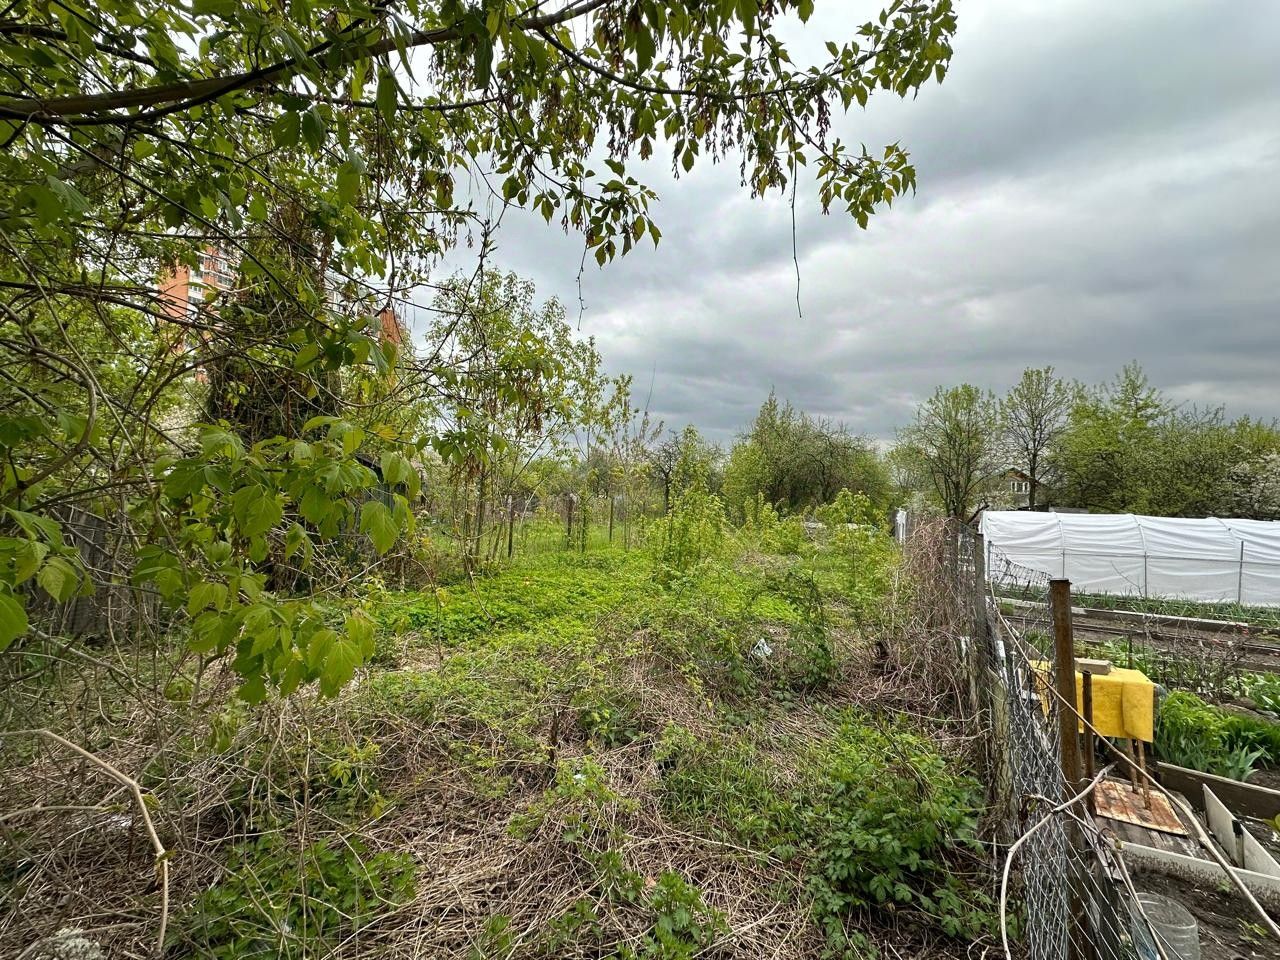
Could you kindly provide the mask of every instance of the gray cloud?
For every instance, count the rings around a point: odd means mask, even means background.
[[[691,421],[723,440],[746,424],[770,387],[812,412],[839,418],[872,435],[889,436],[937,384],[967,381],[1001,390],[1027,365],[1054,364],[1064,374],[1092,382],[1107,380],[1130,358],[1141,361],[1154,381],[1178,399],[1269,417],[1280,413],[1275,381],[1280,345],[1280,79],[1273,60],[1280,8],[1268,0],[1223,4],[1206,0],[1034,4],[1009,0],[961,3],[955,59],[947,81],[910,101],[877,101],[839,121],[843,137],[873,146],[901,139],[915,157],[920,190],[861,230],[845,217],[819,215],[811,183],[802,182],[795,223],[803,315],[797,316],[791,209],[782,197],[753,201],[737,183],[736,163],[700,168],[677,182],[660,162],[645,171],[664,199],[655,212],[665,238],[600,271],[590,264],[581,276],[583,334],[595,335],[610,370],[634,373],[641,401],[653,383],[651,408],[674,426]],[[527,275],[577,312],[581,241],[515,212],[504,223],[497,263]],[[807,49],[856,29],[838,1],[796,38]]]

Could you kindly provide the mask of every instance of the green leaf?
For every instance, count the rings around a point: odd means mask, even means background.
[[[340,199],[345,203],[353,203],[358,197],[363,176],[355,164],[349,160],[341,164],[337,172],[337,188]]]
[[[66,602],[74,596],[80,584],[80,577],[74,566],[64,558],[55,556],[48,559],[37,575],[37,581],[50,597],[59,602]]]
[[[357,667],[367,659],[362,654],[360,641],[348,636],[335,635],[335,639],[329,648],[320,669],[320,692],[326,696],[335,696],[344,684],[351,680]]]
[[[20,584],[33,576],[49,552],[48,546],[41,542],[33,540],[20,540],[13,553],[14,561],[14,584]]]
[[[319,524],[329,515],[332,509],[332,502],[330,498],[321,486],[317,484],[312,484],[307,487],[303,494],[299,507],[302,516],[310,523]]]
[[[409,483],[416,473],[408,459],[398,452],[387,451],[382,454],[381,461],[381,468],[383,481],[389,484]]]
[[[304,664],[295,656],[290,661],[284,671],[280,683],[280,693],[282,697],[288,697],[297,689],[304,675],[305,669]]]
[[[372,656],[375,650],[375,627],[373,621],[362,611],[355,611],[346,618],[345,627],[349,639],[356,644],[363,659],[367,659]]]
[[[293,368],[299,371],[303,371],[309,368],[319,357],[322,351],[321,345],[313,341],[306,344],[295,354],[293,362]]]
[[[315,107],[302,115],[301,122],[301,128],[302,136],[313,151],[318,151],[325,141],[326,129],[326,124],[323,117]]]
[[[0,593],[0,651],[6,649],[13,641],[27,631],[29,624],[27,615],[22,605],[16,597],[8,593]]]
[[[228,588],[225,584],[213,582],[201,582],[193,587],[189,596],[187,604],[187,613],[192,616],[210,607],[216,610],[220,610],[224,607],[228,594]]]
[[[273,143],[280,148],[291,148],[296,146],[299,141],[301,120],[297,112],[291,111],[283,114],[273,122],[271,129]]]
[[[383,70],[379,74],[376,98],[376,106],[385,121],[389,124],[393,122],[397,111],[399,91],[398,85],[391,71]]]
[[[379,500],[369,500],[362,506],[360,518],[360,530],[369,536],[378,554],[386,553],[396,542],[399,532],[398,527],[388,507]]]
[[[255,675],[248,678],[241,686],[238,691],[238,695],[241,699],[250,704],[259,704],[266,698],[266,691],[264,678],[260,675]]]
[[[282,519],[283,509],[277,496],[267,488],[255,485],[240,488],[231,497],[232,513],[238,524],[242,535],[246,537],[255,537],[263,535],[273,528]]]

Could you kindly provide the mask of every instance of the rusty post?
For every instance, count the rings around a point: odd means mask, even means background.
[[[1081,770],[1077,716],[1075,712],[1076,698],[1075,670],[1070,581],[1063,579],[1052,579],[1050,583],[1051,611],[1054,629],[1055,671],[1055,687],[1060,698],[1058,717],[1062,770],[1069,794],[1080,789]]]
[[[1093,709],[1092,672],[1082,671],[1082,714],[1085,721],[1083,754],[1084,764],[1084,778],[1088,783],[1093,780],[1095,773],[1095,744],[1092,726],[1093,720]],[[1091,791],[1087,798],[1087,805],[1090,813],[1096,816],[1097,810],[1096,791]]]

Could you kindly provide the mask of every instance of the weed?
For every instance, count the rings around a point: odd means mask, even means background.
[[[810,785],[800,812],[802,829],[816,851],[808,882],[817,915],[833,945],[842,946],[848,911],[868,908],[911,909],[950,936],[976,936],[993,928],[992,904],[986,894],[967,888],[951,856],[962,848],[981,849],[975,832],[983,794],[975,780],[952,773],[935,749],[900,723],[881,730],[854,714],[843,715],[837,734],[810,757]]]
[[[687,572],[697,565],[721,554],[725,547],[727,522],[722,501],[707,491],[701,483],[695,483],[682,493],[672,505],[666,516],[656,523],[648,533],[646,543],[660,581],[667,582]]]
[[[487,920],[477,942],[467,953],[467,960],[509,960],[515,949],[515,942],[511,930],[511,916],[499,913],[492,916]]]
[[[858,947],[847,926],[852,911],[875,909],[908,912],[951,936],[976,936],[993,928],[994,914],[989,897],[966,884],[957,854],[980,849],[975,832],[983,794],[977,782],[949,771],[946,760],[927,742],[900,723],[881,730],[854,713],[837,715],[833,736],[807,751],[791,785],[771,780],[763,772],[771,766],[744,738],[709,740],[669,727],[657,752],[663,776],[663,804],[673,816],[780,858],[802,857],[815,913],[837,955],[852,954]]]
[[[369,853],[361,841],[353,837],[335,845],[324,839],[299,850],[291,847],[279,833],[234,847],[222,880],[199,897],[179,922],[176,940],[194,950],[197,955],[215,958],[298,958],[323,954],[341,938],[359,931],[378,915],[410,900],[414,889],[413,860],[406,854]]]
[[[648,960],[689,960],[729,930],[722,914],[706,906],[699,890],[685,881],[679,874],[668,871],[660,876],[648,895],[649,905],[656,915],[653,927],[638,953],[638,957]]]

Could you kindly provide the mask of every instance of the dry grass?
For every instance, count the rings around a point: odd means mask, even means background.
[[[5,694],[8,728],[56,722],[62,733],[142,783],[170,862],[170,925],[182,932],[185,906],[223,877],[231,843],[278,830],[300,849],[320,836],[346,843],[359,836],[369,851],[397,851],[411,855],[417,880],[412,900],[386,909],[324,956],[405,958],[602,957],[641,946],[654,918],[644,901],[612,895],[600,878],[597,855],[609,850],[648,887],[667,870],[682,875],[726,921],[726,931],[697,955],[709,958],[819,958],[825,943],[800,895],[797,868],[675,823],[661,809],[655,745],[668,724],[710,739],[724,723],[708,693],[653,651],[641,632],[621,639],[607,665],[608,683],[639,704],[643,729],[637,740],[608,749],[590,741],[563,696],[536,703],[522,728],[540,747],[514,746],[509,733],[455,711],[395,711],[362,680],[331,702],[305,694],[246,713],[228,748],[215,752],[206,747],[229,703],[233,680],[215,669],[202,676],[197,704],[165,699],[165,686],[193,663],[182,655],[102,653],[92,663],[49,644],[51,672],[9,685]],[[83,929],[111,957],[151,957],[162,908],[155,864],[126,791],[102,771],[53,745],[0,737],[6,787],[0,822],[6,902],[0,905],[0,957],[58,957],[48,937],[68,928]],[[794,749],[773,746],[820,740],[829,730],[823,707],[835,705],[918,717],[952,757],[971,753],[971,730],[957,714],[953,642],[962,625],[954,597],[937,594],[938,572],[920,559],[935,546],[909,554],[874,637],[836,632],[838,677],[820,696],[801,697],[787,710],[765,710],[756,735],[784,781]],[[340,748],[377,744],[373,769],[383,802],[344,813],[316,790]],[[545,800],[559,765],[588,755],[604,771],[611,798],[594,812],[584,838],[566,840],[573,804]],[[960,956],[963,950],[881,926],[874,931],[887,956]],[[546,934],[565,914],[590,907],[592,934],[549,948]],[[437,670],[442,651],[428,645],[410,648],[397,669],[407,676]],[[499,950],[488,932],[496,914],[508,919]],[[532,831],[519,829],[535,808],[543,814]]]

